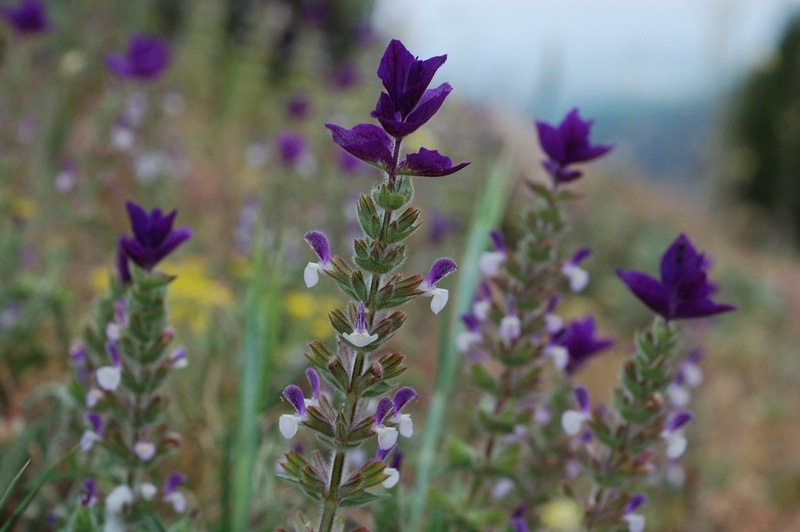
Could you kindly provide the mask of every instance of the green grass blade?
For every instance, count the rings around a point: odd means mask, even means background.
[[[20,479],[30,463],[30,458],[12,480],[9,486],[3,496],[0,500],[0,509],[1,511],[7,499],[12,491],[14,487]]]
[[[81,447],[77,445],[69,451],[55,464],[41,474],[34,485],[6,523],[0,528],[0,532],[6,532],[12,529],[15,523],[28,507],[38,492],[44,484],[48,482],[61,465],[73,457]],[[4,497],[2,502],[4,502],[8,492]]]
[[[245,330],[240,365],[239,392],[236,433],[233,458],[231,491],[230,495],[233,506],[231,530],[242,531],[247,529],[247,522],[252,500],[255,463],[259,443],[260,415],[266,387],[266,378],[275,348],[280,307],[280,278],[282,253],[268,253],[262,249],[257,249],[254,254],[254,263],[246,303]]]
[[[427,496],[435,457],[444,424],[448,399],[458,364],[459,355],[454,343],[454,339],[461,326],[459,317],[469,311],[474,292],[480,280],[479,257],[485,249],[489,232],[501,223],[514,179],[510,170],[510,160],[506,158],[492,166],[486,178],[483,191],[474,211],[464,253],[459,262],[459,280],[454,303],[448,326],[440,328],[436,385],[424,427],[408,530],[419,531],[427,503]]]

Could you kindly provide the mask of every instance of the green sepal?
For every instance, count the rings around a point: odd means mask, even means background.
[[[535,366],[515,379],[514,379],[508,391],[509,397],[516,398],[528,395],[533,390],[536,388],[542,369],[540,366]]]
[[[365,234],[375,241],[380,235],[382,223],[379,217],[371,196],[365,195],[361,195],[357,203],[357,213],[360,225]]]
[[[401,365],[405,357],[401,353],[395,352],[396,353],[382,355],[379,361],[383,368],[383,378],[386,380],[392,379],[399,376],[406,371],[406,367]]]
[[[372,189],[372,198],[374,199],[376,204],[385,210],[390,212],[400,208],[408,202],[408,199],[402,194],[396,193],[390,190],[388,184],[383,184]]]
[[[159,396],[153,396],[147,406],[144,410],[142,416],[143,419],[146,423],[151,424],[155,422],[160,415],[165,411],[169,404],[169,400],[167,397]]]
[[[340,504],[341,507],[356,507],[372,503],[392,496],[388,493],[371,493],[365,491],[354,497],[342,500]]]
[[[469,378],[472,383],[478,387],[488,392],[493,395],[498,395],[497,384],[494,376],[481,364],[472,364],[470,371]]]
[[[320,434],[333,438],[335,437],[335,431],[331,421],[324,416],[317,408],[311,406],[306,409],[308,417],[303,423],[303,425]]]
[[[352,333],[354,329],[345,316],[342,310],[338,309],[334,309],[328,313],[329,320],[334,329],[341,334],[348,334]]]
[[[286,462],[281,463],[289,478],[290,478],[297,482],[301,478],[303,469],[310,465],[305,459],[304,457],[295,451],[289,451],[283,456],[286,458]]]
[[[506,408],[497,414],[489,413],[480,408],[478,414],[478,419],[480,424],[489,432],[495,434],[509,434],[513,432],[516,425],[525,421],[524,414],[517,412],[510,408]]]
[[[360,421],[360,422],[350,429],[347,439],[348,442],[357,444],[371,438],[375,437],[375,433],[372,428],[374,421],[374,416],[368,416]]]
[[[378,334],[378,339],[373,344],[377,342],[382,343],[391,337],[395,332],[401,328],[407,318],[406,314],[400,311],[396,311],[381,320],[373,330],[371,334]]]
[[[134,291],[138,289],[147,290],[153,290],[165,287],[175,280],[178,276],[169,275],[163,272],[151,272],[149,273],[142,269],[134,266],[131,269],[133,280],[135,286]]]
[[[366,301],[368,297],[368,289],[364,279],[363,275],[359,269],[353,272],[351,279],[351,284],[356,297],[354,298],[358,301]]]
[[[375,397],[386,394],[396,388],[398,386],[389,383],[385,381],[381,381],[362,390],[361,397],[366,398]]]

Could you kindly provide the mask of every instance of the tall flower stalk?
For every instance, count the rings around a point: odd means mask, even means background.
[[[410,437],[414,432],[410,416],[400,410],[418,394],[408,386],[390,394],[398,385],[393,381],[405,371],[403,354],[379,352],[404,323],[407,315],[396,309],[420,295],[431,297],[431,310],[437,314],[447,302],[448,292],[436,284],[458,267],[447,257],[435,261],[426,276],[395,273],[408,254],[405,242],[419,227],[420,210],[408,205],[413,197],[412,177],[438,177],[452,174],[469,163],[454,165],[449,158],[426,148],[401,158],[402,140],[427,122],[439,109],[452,88],[446,82],[435,89],[427,89],[439,67],[446,61],[446,55],[419,61],[397,40],[391,41],[382,59],[377,73],[385,88],[372,115],[382,125],[360,124],[350,129],[327,123],[335,142],[351,155],[384,171],[384,179],[358,198],[356,207],[363,238],[355,239],[352,264],[333,254],[325,234],[313,230],[304,237],[320,260],[309,263],[303,276],[308,287],[315,286],[321,273],[332,279],[351,300],[344,309],[333,309],[328,316],[338,338],[334,350],[317,340],[310,343],[306,357],[313,366],[307,373],[312,395],[309,400],[295,384],[287,387],[282,396],[294,407],[295,413],[281,416],[280,427],[283,436],[292,438],[300,425],[314,432],[332,457],[327,461],[317,449],[308,458],[293,450],[286,454],[284,479],[297,483],[306,494],[323,504],[317,532],[330,532],[341,508],[366,504],[389,495],[366,491],[379,484],[389,487],[397,483],[398,436]],[[353,470],[346,465],[346,453],[372,441],[377,443],[376,458]],[[367,410],[368,402],[378,400],[374,414]],[[328,384],[329,394],[320,386],[320,380]]]
[[[129,201],[127,207],[134,235],[120,237],[117,259],[117,277],[99,303],[95,320],[72,350],[71,361],[77,375],[72,387],[73,396],[83,405],[81,447],[85,455],[85,469],[90,476],[82,483],[76,511],[71,520],[73,528],[96,529],[101,521],[105,531],[124,530],[135,524],[145,525],[159,519],[154,511],[161,505],[179,514],[187,512],[186,499],[178,488],[187,478],[180,472],[165,474],[158,469],[159,462],[181,445],[182,438],[161,419],[169,400],[158,392],[173,371],[188,366],[186,351],[181,347],[168,350],[175,333],[167,323],[166,292],[174,277],[152,269],[193,234],[189,228],[172,229],[177,211],[164,215],[158,207],[149,213]],[[102,492],[106,493],[102,505],[97,504]],[[102,518],[96,509],[103,506]]]

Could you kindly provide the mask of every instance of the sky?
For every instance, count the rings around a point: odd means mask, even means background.
[[[448,60],[436,78],[449,81],[466,99],[499,103],[528,110],[571,102],[596,104],[632,100],[653,103],[672,103],[708,97],[734,85],[754,65],[769,58],[785,24],[793,13],[800,13],[800,0],[376,0],[375,25],[383,36],[400,38],[412,53],[423,58],[448,53]]]

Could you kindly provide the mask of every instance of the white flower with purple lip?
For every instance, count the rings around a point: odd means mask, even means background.
[[[564,322],[562,317],[555,313],[555,309],[562,299],[559,295],[554,295],[549,300],[543,316],[545,327],[548,333],[554,335],[564,329]]]
[[[419,290],[423,292],[423,297],[432,297],[431,306],[432,311],[437,314],[443,309],[447,302],[449,297],[449,291],[446,289],[437,288],[436,285],[441,279],[458,269],[454,261],[448,258],[440,258],[434,262],[425,278],[419,286]]]
[[[689,403],[691,399],[691,390],[696,388],[702,384],[704,376],[702,370],[699,365],[703,355],[702,351],[698,349],[691,352],[678,369],[675,379],[670,384],[667,389],[667,396],[669,397],[671,405],[676,408],[685,408]]]
[[[363,302],[360,302],[357,311],[357,323],[356,327],[352,333],[346,333],[342,334],[342,337],[356,347],[361,348],[366,346],[378,339],[378,334],[370,334],[366,327],[366,310]]]
[[[393,406],[392,400],[387,397],[383,397],[379,402],[375,414],[375,420],[372,429],[378,436],[378,445],[381,450],[389,450],[396,444],[398,436],[398,430],[394,427],[388,427],[384,425],[384,421],[392,410]]]
[[[405,405],[418,396],[414,389],[409,387],[403,387],[395,393],[392,403],[394,413],[391,415],[391,421],[398,424],[398,431],[403,437],[410,438],[413,434],[413,423],[410,414],[400,414]]]
[[[188,360],[186,350],[184,346],[179,346],[172,351],[169,355],[169,360],[174,370],[175,369],[182,369],[188,367]]]
[[[635,513],[638,508],[647,502],[647,497],[643,494],[636,494],[631,498],[626,506],[625,513],[622,518],[628,525],[629,532],[643,532],[646,522],[645,516]]]
[[[309,231],[304,237],[305,241],[310,245],[319,258],[319,262],[309,262],[304,271],[304,279],[306,286],[310,288],[316,285],[319,280],[319,271],[329,271],[333,269],[333,265],[331,261],[330,245],[326,236],[322,233],[318,231]]]
[[[508,314],[502,318],[499,327],[499,335],[505,346],[510,346],[513,342],[515,340],[521,336],[521,321],[516,311],[515,303],[512,297],[509,297],[508,304]]]
[[[80,441],[81,448],[83,452],[87,452],[92,449],[92,448],[96,442],[103,441],[104,425],[101,416],[95,412],[89,412],[84,418],[91,424],[92,428],[84,431]]]
[[[93,507],[99,498],[97,498],[98,490],[96,482],[91,478],[87,478],[81,485],[81,493],[78,498],[78,503],[85,507]]]
[[[316,371],[312,368],[308,368],[305,372],[306,377],[312,390],[312,398],[304,398],[304,401],[306,408],[311,406],[318,407],[321,393],[320,379]]]
[[[119,352],[115,343],[111,342],[107,342],[105,348],[111,359],[112,363],[110,366],[104,366],[97,369],[95,375],[98,384],[101,389],[107,391],[113,391],[117,389],[121,383],[122,371],[122,366]]]
[[[585,387],[581,386],[577,386],[573,389],[573,393],[579,406],[579,410],[568,410],[563,413],[561,420],[562,427],[567,434],[571,436],[577,435],[585,422],[591,419],[591,408],[589,394]]]
[[[173,508],[175,512],[181,514],[186,511],[187,505],[185,497],[177,488],[187,480],[186,476],[181,473],[177,472],[171,475],[167,480],[164,487],[164,491],[163,500],[168,503],[172,504]]]
[[[694,420],[694,415],[689,411],[684,410],[676,413],[668,422],[666,428],[662,431],[660,436],[667,444],[666,456],[670,459],[675,459],[683,455],[687,446],[687,441],[683,433],[683,428],[689,423]]]
[[[507,261],[507,254],[503,236],[501,232],[493,229],[490,233],[490,237],[493,243],[495,250],[490,252],[484,252],[479,259],[479,267],[481,272],[488,277],[495,277],[499,272],[500,266]]]
[[[282,414],[279,420],[279,428],[281,433],[286,439],[290,439],[296,434],[299,424],[306,419],[307,415],[306,408],[306,401],[300,388],[295,385],[288,385],[283,392],[283,397],[296,409],[296,414]]]
[[[471,314],[464,314],[461,318],[466,327],[466,330],[460,332],[456,338],[456,345],[460,353],[467,353],[471,350],[472,346],[481,342],[483,338],[478,327],[477,319]]]
[[[580,247],[574,254],[570,260],[563,264],[560,272],[566,277],[569,282],[572,292],[580,292],[584,290],[588,284],[589,280],[589,276],[587,272],[579,267],[579,264],[591,255],[592,251],[587,247]]]
[[[482,280],[479,285],[472,303],[472,313],[479,322],[483,322],[488,320],[492,305],[492,292],[489,283],[484,280]]]
[[[393,451],[394,451],[390,465],[384,468],[384,474],[388,475],[388,478],[381,483],[382,487],[389,489],[395,486],[399,482],[400,476],[400,471],[403,457],[403,453],[398,450],[396,445],[386,450],[379,448],[376,454],[376,460],[383,461],[385,462],[387,456]]]

